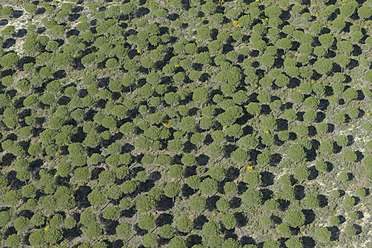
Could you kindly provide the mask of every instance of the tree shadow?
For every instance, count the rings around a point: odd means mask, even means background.
[[[206,209],[210,210],[211,211],[215,210],[216,208],[216,203],[220,198],[221,197],[214,195],[216,196],[209,197],[207,198],[206,203]]]
[[[237,178],[240,174],[240,172],[238,168],[234,167],[230,166],[232,167],[229,167],[226,171],[226,176],[225,181],[231,181]]]
[[[235,197],[234,197],[229,201],[230,207],[230,208],[234,209],[239,208],[242,204],[241,198]]]
[[[272,166],[275,166],[279,164],[282,158],[282,155],[278,153],[275,153],[274,155],[273,153],[270,159],[270,163],[268,163]]]
[[[2,158],[2,167],[6,167],[12,164],[12,162],[16,159],[16,155],[15,157],[12,153],[6,153]]]
[[[77,227],[73,227],[72,229],[66,229],[64,233],[64,238],[65,236],[67,240],[71,240],[75,238],[80,237],[80,236],[82,233],[81,229]]]
[[[22,216],[27,218],[30,219],[31,219],[32,215],[33,217],[33,212],[32,212],[29,210],[21,210],[18,215],[18,217]]]
[[[173,208],[174,207],[174,203],[172,199],[165,196],[163,196],[160,201],[157,202],[157,209],[159,209],[161,211],[165,211]]]
[[[315,180],[318,176],[319,174],[315,167],[316,166],[311,166],[310,169],[309,167],[310,175],[308,179],[311,180]]]
[[[75,195],[75,199],[78,207],[81,208],[86,208],[90,206],[91,206],[90,202],[89,202],[87,197],[90,192],[92,192],[91,188],[87,186],[81,186],[76,190]]]
[[[354,224],[353,225],[356,230],[356,235],[358,235],[358,234],[362,233],[362,227],[360,225]]]
[[[23,14],[24,12],[20,10],[15,10],[13,13],[14,18],[18,18],[22,16],[23,16]]]
[[[239,182],[237,186],[238,191],[237,189],[239,195],[244,193],[247,189],[247,187],[246,183],[242,182]]]
[[[202,215],[198,216],[198,217],[194,219],[194,229],[201,230],[204,224],[209,221],[204,215]]]
[[[270,218],[273,222],[273,223],[277,225],[282,223],[282,219],[278,216],[275,215],[271,215]]]
[[[314,222],[316,216],[313,210],[302,210],[302,211],[305,215],[306,219],[305,221],[305,225],[312,224],[310,223]]]
[[[27,34],[27,30],[25,29],[20,29],[16,32],[15,37],[22,38],[20,37],[25,37]]]
[[[0,26],[4,26],[8,24],[8,20],[6,19],[1,19],[0,22]]]
[[[124,247],[124,241],[122,240],[116,240],[112,242],[110,246],[107,247],[118,248]]]
[[[188,197],[192,196],[195,192],[196,191],[191,188],[186,184],[184,184],[182,188],[182,196],[187,197]]]
[[[202,154],[200,155],[196,158],[197,164],[202,166],[208,164],[209,158],[207,155]]]
[[[278,199],[277,201],[280,205],[279,204],[279,209],[282,211],[286,211],[290,204],[290,201],[289,201],[282,199]]]
[[[237,222],[237,226],[240,227],[246,226],[248,221],[245,215],[243,214],[245,213],[240,212],[236,212],[235,211],[234,216]]]
[[[141,229],[138,225],[138,223],[136,223],[133,227],[133,229],[136,233],[136,235],[141,236],[143,236],[149,232],[146,230]]]
[[[265,189],[261,189],[260,192],[261,192],[263,197],[262,198],[262,202],[266,202],[264,201],[271,199],[273,195],[273,191],[269,190],[271,189],[263,188]]]
[[[274,179],[275,177],[273,173],[269,172],[265,172],[267,171],[260,173],[262,181],[262,186],[265,187],[269,186],[274,184]]]
[[[154,182],[155,182],[161,179],[162,176],[160,172],[156,171],[153,172],[148,176],[149,180],[153,181]]]
[[[359,151],[355,151],[355,153],[357,156],[357,160],[354,162],[360,162],[364,157],[363,153]]]
[[[3,43],[2,48],[5,48],[6,49],[11,47],[16,44],[16,40],[12,38],[8,38],[10,39],[6,39]]]
[[[160,226],[159,227],[163,226],[167,224],[172,224],[173,220],[173,216],[169,214],[164,213],[160,214],[156,219],[155,222],[156,226]]]
[[[194,234],[190,235],[189,235],[187,239],[187,247],[194,247],[192,246],[196,245],[202,244],[202,237],[198,235]]]
[[[245,246],[246,245],[255,245],[256,243],[253,237],[245,236],[244,236],[238,241],[242,244],[241,245]]]
[[[288,130],[288,120],[282,119],[281,118],[276,120],[277,123],[278,131],[281,131]]]
[[[319,206],[322,207],[326,207],[328,204],[328,200],[326,196],[324,195],[318,195],[317,198],[319,201]]]
[[[134,206],[129,209],[125,210],[121,212],[121,216],[125,217],[126,218],[131,218],[136,214],[136,210]]]
[[[340,230],[338,227],[334,226],[330,227],[328,227],[328,229],[331,233],[331,239],[332,241],[336,241],[339,240]]]
[[[107,234],[110,235],[115,235],[116,233],[116,228],[119,224],[118,221],[111,221],[107,224],[109,225],[105,225],[105,229]]]
[[[304,236],[302,237],[301,238],[303,245],[304,248],[314,248],[315,246],[315,242],[313,238],[312,237]]]

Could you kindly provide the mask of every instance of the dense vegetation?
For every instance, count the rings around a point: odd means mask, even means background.
[[[251,248],[371,247],[372,116],[372,64],[372,0],[233,0],[157,0],[95,1],[83,0],[59,1],[2,0],[0,7],[0,143],[0,247],[90,247]]]

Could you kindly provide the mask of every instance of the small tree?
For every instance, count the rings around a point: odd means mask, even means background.
[[[88,238],[93,239],[98,237],[102,235],[103,235],[104,230],[103,230],[102,226],[96,223],[93,223],[87,227],[86,234]]]
[[[277,229],[280,236],[288,238],[291,236],[291,229],[288,223],[282,223],[277,226]]]
[[[304,246],[302,239],[295,237],[291,238],[289,238],[285,243],[286,246],[292,248],[303,248]]]
[[[206,199],[204,197],[198,196],[194,196],[196,197],[191,198],[189,202],[189,206],[191,211],[199,213],[205,210],[206,206]]]
[[[344,160],[349,163],[355,162],[357,159],[357,154],[353,151],[349,150],[345,150],[347,151],[344,151],[343,156],[343,160]]]
[[[8,237],[6,240],[6,245],[12,248],[20,247],[19,246],[22,240],[22,237],[20,235],[16,234],[13,234],[9,236]]]
[[[102,212],[102,216],[104,219],[113,220],[117,220],[120,216],[120,209],[116,206],[107,206]]]
[[[223,213],[222,219],[222,223],[227,230],[231,230],[232,229],[236,226],[237,222],[233,214],[231,213],[225,213],[224,215]]]
[[[164,193],[167,197],[172,198],[173,198],[179,195],[181,191],[181,187],[179,183],[175,182],[168,182],[164,188]]]
[[[177,225],[177,229],[181,232],[185,233],[189,233],[193,228],[193,224],[191,220],[187,217],[185,216],[183,216],[178,220]]]
[[[314,232],[314,237],[316,241],[322,244],[326,244],[330,242],[331,240],[331,231],[326,227],[319,227],[321,228],[317,228]]]
[[[49,227],[51,228],[46,229],[44,236],[46,241],[51,244],[55,244],[59,242],[59,241],[63,239],[63,234],[62,230],[54,227]]]
[[[150,230],[154,228],[155,228],[155,220],[153,216],[151,215],[144,215],[142,216],[141,216],[138,222],[138,227],[144,230]]]
[[[264,210],[269,211],[277,211],[279,209],[280,205],[278,201],[274,199],[268,199],[270,200],[266,200],[263,206]]]
[[[132,229],[132,227],[130,223],[121,223],[123,224],[119,224],[116,228],[116,232],[119,238],[120,238],[124,240],[128,239],[131,233]]]
[[[244,182],[248,184],[248,185],[253,187],[260,186],[262,183],[262,177],[260,173],[258,172],[247,172],[244,177]]]
[[[320,206],[318,205],[320,204],[318,199],[317,196],[312,195],[308,195],[308,197],[307,195],[304,201],[304,206],[309,209],[314,209]]]
[[[306,158],[306,154],[303,146],[299,144],[295,144],[293,145],[287,149],[287,155],[292,162],[301,162],[305,160]]]
[[[249,207],[256,207],[260,205],[262,201],[263,196],[261,191],[258,191],[254,189],[247,189],[242,195],[242,200],[245,205]]]
[[[356,235],[357,231],[355,227],[353,225],[349,225],[345,227],[344,232],[347,236],[351,236]]]
[[[285,216],[284,221],[290,225],[291,227],[295,228],[304,224],[306,219],[306,218],[305,214],[301,211],[297,210],[292,210]]]
[[[143,243],[143,246],[147,248],[148,247],[157,247],[158,245],[158,240],[159,238],[157,234],[153,233],[147,233],[143,238],[142,245]]]
[[[303,166],[299,166],[294,169],[294,178],[298,180],[298,181],[302,181],[307,180],[310,175],[310,171],[309,170],[306,166],[302,165]]]
[[[173,227],[169,224],[165,224],[165,225],[159,228],[159,234],[162,238],[166,239],[170,239],[174,237],[175,230],[174,227]]]
[[[0,65],[6,69],[9,69],[16,65],[19,61],[20,58],[19,57],[17,54],[12,52],[5,55],[0,58]]]
[[[202,193],[208,196],[212,196],[213,195],[217,192],[218,188],[218,186],[217,181],[211,178],[207,178],[203,180],[200,185],[200,189]]]

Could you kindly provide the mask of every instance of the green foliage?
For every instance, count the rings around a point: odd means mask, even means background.
[[[212,196],[213,195],[217,192],[218,188],[217,181],[211,178],[205,178],[200,184],[200,189],[202,193],[208,196]]]
[[[291,146],[287,149],[287,155],[292,162],[301,162],[305,160],[306,158],[306,154],[303,146],[299,144],[295,144]]]
[[[186,241],[182,238],[177,236],[177,237],[172,238],[169,242],[168,245],[169,248],[184,248],[188,247],[186,245]]]
[[[119,224],[116,228],[116,232],[119,238],[120,238],[125,240],[129,238],[130,234],[131,234],[132,228],[131,224],[127,223],[121,223],[123,224]]]
[[[91,205],[96,206],[101,206],[106,202],[107,198],[106,196],[102,191],[98,190],[94,190],[88,194],[88,201],[89,201]]]
[[[217,181],[219,181],[219,182],[224,180],[226,176],[226,172],[225,171],[222,167],[218,166],[216,166],[214,167],[210,169],[209,169],[208,173],[212,178],[213,179]]]
[[[303,248],[304,246],[302,239],[295,237],[291,237],[293,238],[289,238],[286,242],[285,240],[285,244],[287,247],[294,248]]]
[[[263,208],[267,211],[277,211],[279,209],[280,205],[278,201],[274,199],[268,199],[270,200],[266,200],[263,206]]]
[[[116,220],[118,219],[120,215],[120,211],[118,207],[114,206],[107,206],[102,212],[102,217],[109,220]]]
[[[258,191],[254,189],[247,189],[242,195],[242,201],[246,206],[251,207],[256,207],[260,205],[261,205],[263,196],[261,191]]]
[[[0,102],[1,149],[2,153],[0,179],[1,196],[0,226],[6,232],[1,244],[10,247],[107,247],[120,241],[124,247],[206,247],[243,248],[244,238],[238,240],[225,232],[245,223],[239,217],[244,214],[248,221],[258,222],[251,235],[258,244],[245,244],[244,248],[261,247],[305,247],[312,238],[317,246],[338,246],[348,243],[359,230],[355,224],[366,230],[364,218],[359,211],[369,199],[368,182],[372,180],[372,141],[367,137],[372,129],[369,119],[372,75],[368,56],[372,47],[372,41],[367,27],[371,16],[370,1],[333,3],[322,0],[310,4],[285,0],[276,2],[210,1],[191,0],[187,5],[179,0],[165,1],[163,5],[153,1],[137,4],[133,2],[105,4],[65,2],[59,6],[23,0],[17,6],[0,5],[1,17],[9,22],[1,31],[0,44],[1,87]],[[347,223],[342,227],[342,217],[320,209],[320,194],[329,197],[327,204],[330,209],[346,209]],[[20,10],[27,11],[32,20],[21,29],[13,23]],[[333,180],[341,188],[322,193],[314,185],[332,184]],[[340,229],[342,239],[334,241],[326,222]],[[274,228],[282,239],[273,240],[263,232]],[[134,228],[144,230],[139,240]],[[344,188],[356,181],[352,192]],[[313,209],[316,213],[314,221],[308,215]],[[117,238],[103,238],[106,231]],[[302,183],[312,184],[302,192]],[[76,239],[70,239],[71,233],[77,233]],[[305,230],[307,237],[298,237]],[[357,133],[366,138],[352,137]],[[27,28],[27,36],[21,37]]]
[[[8,69],[12,68],[14,66],[18,63],[20,59],[18,55],[15,53],[12,52],[2,56],[0,59],[0,64],[3,68]]]
[[[143,238],[143,239],[142,243],[144,247],[153,247],[158,245],[158,235],[154,233],[147,233]]]
[[[3,200],[3,202],[8,205],[10,205],[12,206],[18,203],[18,202],[22,197],[22,196],[19,190],[10,190],[4,195]]]
[[[45,231],[42,229],[34,232],[32,232],[28,238],[29,243],[33,246],[40,246],[45,245],[46,242],[45,237]]]
[[[222,219],[222,223],[227,230],[229,230],[235,228],[235,227],[237,223],[237,222],[233,214],[229,213],[225,213],[224,215],[223,213]]]
[[[9,236],[8,237],[6,240],[6,244],[7,246],[12,248],[15,247],[19,247],[19,246],[21,242],[22,238],[21,236],[16,234],[13,234]]]
[[[175,231],[174,226],[173,228],[170,224],[167,224],[163,225],[163,226],[159,228],[159,236],[165,239],[170,239],[174,237]]]
[[[26,218],[22,216],[18,218],[14,221],[14,224],[13,222],[14,227],[18,232],[26,230],[28,227],[30,222],[29,219]]]
[[[51,244],[55,244],[60,241],[63,237],[63,233],[61,229],[58,229],[54,227],[51,227],[47,229],[44,234],[45,240],[47,242]],[[88,228],[89,230],[89,227]]]
[[[319,207],[319,201],[317,197],[313,195],[307,195],[305,199],[303,203],[304,203],[305,208],[310,209],[314,209],[318,207]]]
[[[196,196],[192,198],[191,197],[189,204],[190,209],[191,211],[199,213],[206,209],[206,199],[204,197]]]
[[[315,229],[314,233],[314,237],[316,241],[322,244],[326,244],[330,242],[331,240],[331,231],[326,227],[321,227],[316,229]]]
[[[87,227],[86,234],[89,239],[93,239],[97,238],[102,235],[103,235],[104,230],[102,226],[96,223],[92,223]]]
[[[277,226],[277,229],[280,236],[288,238],[290,237],[292,232],[290,227],[288,223],[282,223]]]
[[[139,220],[138,223],[138,227],[144,230],[150,230],[154,228],[155,226],[155,221],[153,216],[151,215],[142,215]]]
[[[357,231],[355,227],[351,225],[347,226],[346,226],[344,231],[347,236],[351,236],[356,235]]]
[[[290,225],[288,226],[290,226],[294,228],[304,225],[306,218],[305,214],[301,211],[297,210],[292,210],[285,216],[284,221]]]
[[[297,181],[302,181],[307,180],[310,175],[310,171],[309,170],[306,166],[302,165],[297,167],[294,170],[294,175],[293,175],[295,179],[299,180]]]
[[[215,221],[209,221],[205,223],[202,228],[202,236],[205,241],[206,239],[206,244],[209,246],[215,247],[216,246],[220,246],[222,243],[222,238],[220,237],[219,236],[221,232],[221,225]]]
[[[164,193],[167,197],[172,198],[173,198],[180,194],[181,190],[181,187],[179,183],[173,182],[169,182],[165,185],[164,189]]]
[[[244,177],[244,182],[248,184],[248,185],[253,187],[260,186],[262,183],[262,177],[260,173],[256,172],[247,172]]]
[[[189,233],[193,228],[193,224],[191,220],[187,217],[186,216],[182,216],[177,222],[177,227],[178,231],[185,233]]]
[[[280,248],[280,243],[278,241],[274,240],[268,240],[267,242],[266,240],[263,246],[263,248]]]

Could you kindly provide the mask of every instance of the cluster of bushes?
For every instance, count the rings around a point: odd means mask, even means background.
[[[0,47],[0,216],[1,246],[16,247],[194,247],[250,248],[336,246],[353,241],[357,245],[364,244],[368,233],[363,214],[370,199],[369,184],[372,180],[371,101],[371,25],[372,1],[345,1],[339,2],[313,1],[306,5],[300,1],[183,1],[179,0],[90,3],[83,1],[57,2],[19,1],[12,3],[0,5],[0,17],[6,21],[1,30]],[[27,28],[17,27],[19,18],[27,19]]]

